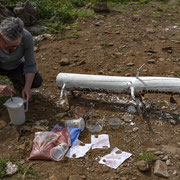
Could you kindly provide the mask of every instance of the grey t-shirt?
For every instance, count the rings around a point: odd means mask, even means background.
[[[0,69],[7,70],[11,70],[16,69],[24,60],[24,73],[36,73],[36,64],[34,55],[34,51],[33,38],[31,34],[31,33],[24,29],[24,33],[23,35],[21,44],[18,46],[16,50],[11,53],[8,53],[4,52],[0,47]]]

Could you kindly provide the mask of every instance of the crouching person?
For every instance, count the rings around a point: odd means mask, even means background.
[[[21,92],[23,98],[29,101],[32,95],[31,88],[37,88],[41,86],[43,80],[40,74],[36,70],[36,63],[34,55],[34,50],[33,39],[32,35],[28,31],[24,29],[24,25],[22,20],[18,18],[13,17],[9,17],[1,22],[0,27],[0,76],[7,76],[11,80],[13,84],[15,89],[19,92]],[[3,94],[5,96],[12,96],[13,90],[7,85],[0,85],[0,94]]]

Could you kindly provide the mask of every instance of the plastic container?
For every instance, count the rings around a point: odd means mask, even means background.
[[[115,130],[119,128],[121,124],[121,122],[120,118],[116,117],[112,117],[114,118],[110,118],[108,121],[109,124],[111,128]]]
[[[82,132],[84,130],[85,126],[85,122],[83,118],[81,117],[78,119],[70,120],[66,120],[65,123],[65,127],[76,128],[80,128]]]
[[[12,100],[10,97],[4,104],[7,108],[12,124],[17,125],[22,125],[25,121],[26,120],[25,113],[26,112],[28,111],[28,101],[25,100],[19,97],[12,97]],[[26,103],[26,108],[24,108],[24,104]]]
[[[53,160],[58,161],[62,160],[64,156],[68,150],[68,145],[64,142],[62,142],[62,143],[55,147],[50,150],[50,156]]]
[[[103,119],[91,119],[87,120],[86,124],[86,128],[87,128],[89,132],[100,132],[102,130],[103,126]]]

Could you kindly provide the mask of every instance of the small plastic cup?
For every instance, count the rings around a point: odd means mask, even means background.
[[[86,128],[87,128],[89,132],[100,132],[102,130],[103,126],[103,119],[91,119],[87,120],[86,124]]]
[[[84,130],[85,126],[85,122],[83,118],[82,117],[78,119],[68,120],[65,121],[65,127],[76,128],[80,128],[82,132]]]
[[[108,122],[110,126],[113,130],[119,129],[120,125],[121,125],[121,121],[120,118],[116,117],[112,117],[114,118],[110,118],[108,121]]]
[[[62,143],[55,147],[50,150],[50,156],[53,160],[58,161],[62,160],[68,149],[68,145],[66,143],[62,142]]]

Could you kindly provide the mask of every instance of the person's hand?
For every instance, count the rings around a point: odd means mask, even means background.
[[[31,99],[32,95],[31,89],[27,88],[24,88],[22,92],[22,95],[23,99],[27,100],[28,101]]]
[[[13,90],[7,85],[0,85],[0,93],[4,95],[5,96],[12,96],[13,92]]]

